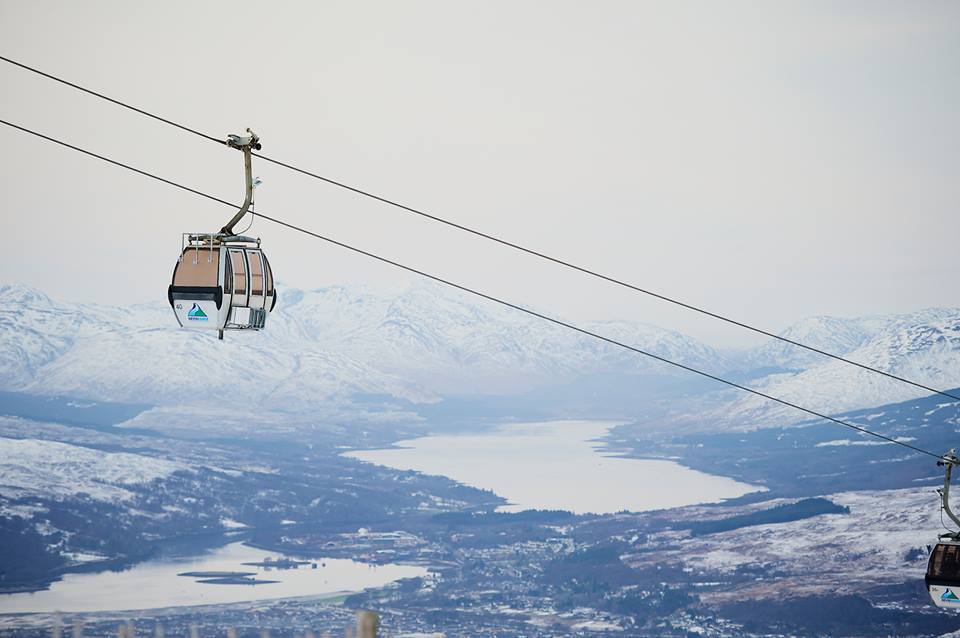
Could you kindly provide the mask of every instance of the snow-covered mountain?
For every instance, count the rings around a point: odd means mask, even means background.
[[[827,316],[816,316],[802,319],[781,332],[779,336],[834,354],[844,356],[857,350],[879,335],[885,333],[894,333],[911,326],[926,325],[949,320],[957,315],[957,310],[939,308],[898,315],[876,315],[854,318],[843,318]],[[747,353],[747,363],[756,367],[773,366],[791,369],[805,368],[820,364],[825,360],[823,356],[808,350],[777,340],[770,339],[763,345]]]
[[[229,333],[223,342],[213,334],[179,330],[165,303],[120,307],[60,303],[33,289],[17,285],[0,287],[0,389],[165,405],[214,404],[245,410],[251,405],[265,409],[297,411],[313,410],[319,402],[343,401],[356,394],[386,394],[417,402],[429,402],[450,394],[520,393],[535,387],[567,382],[589,373],[614,370],[630,374],[671,374],[671,369],[610,345],[492,304],[484,304],[432,284],[415,284],[395,295],[378,294],[361,287],[337,286],[309,291],[281,288],[279,304],[263,334]],[[727,366],[721,353],[681,334],[646,325],[618,322],[588,326],[602,333],[684,363],[717,371]]]
[[[491,303],[482,302],[432,284],[415,284],[396,296],[377,295],[361,288],[339,286],[295,294],[278,313],[290,338],[328,352],[338,352],[415,383],[437,394],[518,393],[540,385],[564,382],[592,372],[615,370],[631,373],[673,374],[674,370],[611,345]],[[727,367],[726,359],[720,352],[679,333],[641,323],[605,322],[583,325],[587,329],[689,364],[716,371]]]
[[[229,333],[223,342],[213,334],[179,330],[165,302],[124,307],[61,303],[31,288],[17,285],[0,287],[0,389],[42,394],[58,394],[104,400],[147,403],[194,412],[192,406],[214,407],[226,418],[242,421],[250,409],[331,415],[357,395],[388,395],[418,403],[433,402],[450,395],[520,394],[535,388],[566,385],[591,375],[615,373],[637,379],[623,385],[623,392],[638,389],[645,374],[689,376],[684,372],[592,338],[434,284],[415,283],[395,294],[378,293],[361,286],[333,286],[315,290],[281,289],[278,306],[263,333]],[[721,375],[733,369],[764,369],[747,383],[770,394],[828,414],[911,399],[926,394],[921,390],[775,340],[735,357],[679,333],[641,323],[611,321],[583,325],[587,329],[678,362]],[[782,332],[786,337],[937,388],[960,387],[960,309],[932,309],[909,314],[848,319],[821,317],[806,318]],[[807,419],[807,414],[734,390],[670,406],[671,418],[709,428],[773,426]]]
[[[941,390],[960,387],[960,309],[930,309],[913,313],[850,319],[815,317],[799,322],[785,331],[783,335],[862,364]],[[768,394],[829,414],[903,401],[931,394],[924,390],[781,342],[771,341],[749,354],[748,359],[753,365],[782,367],[790,370],[769,375],[755,382],[754,386]],[[759,397],[742,394],[731,394],[731,402],[711,414],[710,420],[747,427],[762,427],[806,420],[810,416]]]

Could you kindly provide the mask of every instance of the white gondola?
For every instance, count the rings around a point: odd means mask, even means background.
[[[271,267],[258,239],[235,234],[233,228],[250,209],[253,202],[253,187],[251,157],[252,150],[261,148],[258,137],[248,129],[248,136],[230,136],[227,144],[244,152],[246,187],[246,196],[242,209],[217,233],[184,233],[180,254],[168,292],[168,300],[181,327],[204,330],[217,330],[221,340],[225,330],[261,330],[265,328],[267,315],[273,310],[277,299]]]
[[[940,607],[946,607],[960,609],[960,541],[955,540],[941,539],[931,552],[925,581],[928,592],[934,604]]]
[[[933,603],[939,607],[960,609],[960,532],[949,532],[940,535],[937,543],[930,553],[925,580],[925,584]],[[945,467],[944,487],[940,492],[942,509],[954,523],[960,527],[960,521],[950,507],[949,496],[953,466],[960,464],[960,460],[954,450],[950,450],[937,464]]]

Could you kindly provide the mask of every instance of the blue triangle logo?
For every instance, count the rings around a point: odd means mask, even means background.
[[[960,598],[948,587],[940,597],[942,601],[956,602],[960,602]]]
[[[187,314],[189,318],[194,319],[203,320],[207,319],[206,313],[199,307],[197,303],[193,303],[192,307]]]

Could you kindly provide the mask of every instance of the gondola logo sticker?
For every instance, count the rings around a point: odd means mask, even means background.
[[[960,603],[960,598],[948,587],[940,597],[940,600],[944,602]]]
[[[207,315],[204,312],[195,302],[192,307],[188,312],[188,320],[195,321],[207,321],[208,319]]]

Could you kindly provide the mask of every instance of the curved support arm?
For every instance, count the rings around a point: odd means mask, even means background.
[[[957,527],[960,528],[960,520],[950,507],[949,494],[953,466],[960,461],[956,456],[954,450],[950,450],[948,454],[944,456],[944,460],[938,462],[938,464],[946,465],[944,485],[941,495],[944,510]]]
[[[241,208],[219,232],[225,235],[233,235],[233,229],[248,211],[253,202],[252,150],[261,148],[258,136],[248,128],[248,136],[229,135],[227,145],[241,150],[244,155],[245,189],[245,199]]]

